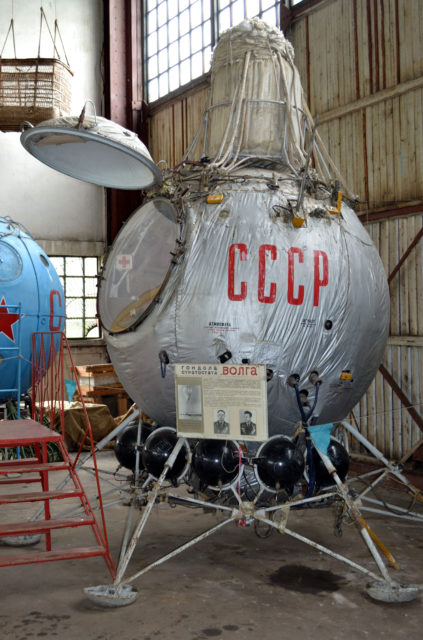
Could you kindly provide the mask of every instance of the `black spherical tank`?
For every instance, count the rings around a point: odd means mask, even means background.
[[[152,432],[145,442],[142,452],[142,461],[145,468],[150,474],[156,478],[160,476],[178,440],[178,437],[175,429],[171,427],[160,427]],[[189,446],[186,441],[184,446],[181,448],[172,467],[165,476],[172,481],[180,480],[188,469],[189,461]]]
[[[206,485],[210,487],[222,488],[230,485],[236,479],[240,472],[240,467],[238,459],[238,445],[235,441],[213,440],[200,440],[197,444],[194,451],[192,464],[193,468],[202,482]]]
[[[136,461],[138,431],[138,420],[136,420],[135,424],[131,424],[122,431],[118,436],[115,441],[114,451],[117,459],[119,461],[120,465],[132,471],[135,471]],[[140,444],[143,445],[153,429],[151,425],[142,421],[140,439]],[[142,460],[140,454],[139,459],[140,468],[142,468]]]
[[[330,460],[334,466],[341,481],[344,481],[348,473],[349,467],[349,456],[347,451],[343,445],[333,438],[331,438],[327,453]],[[316,486],[319,488],[335,484],[332,479],[318,453],[314,448],[312,455]]]
[[[257,478],[261,484],[271,491],[286,490],[290,495],[296,482],[300,480],[304,471],[304,462],[303,457],[289,438],[282,435],[272,437],[260,447],[258,451],[255,466],[255,470]]]

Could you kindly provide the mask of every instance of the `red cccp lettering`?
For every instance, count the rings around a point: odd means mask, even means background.
[[[270,259],[274,261],[277,257],[277,248],[273,245],[264,244],[259,247],[259,265],[258,288],[258,300],[263,303],[274,303],[276,296],[277,287],[275,282],[271,282],[270,285],[269,295],[265,295],[266,260],[266,254],[270,252]]]
[[[275,245],[264,244],[259,247],[258,282],[258,290],[257,294],[259,302],[270,304],[275,303],[278,285],[271,281],[266,295],[266,261],[269,259],[273,261],[277,260],[277,249]],[[288,251],[288,275],[287,298],[288,304],[299,306],[303,304],[305,295],[305,284],[298,282],[295,276],[296,266],[304,263],[304,253],[299,247],[291,247]],[[246,243],[236,243],[229,246],[228,267],[228,296],[231,301],[243,301],[247,296],[247,282],[239,281],[239,290],[235,293],[235,265],[236,253],[238,252],[240,261],[246,260],[248,251]],[[326,287],[329,281],[329,265],[327,253],[320,250],[313,250],[314,268],[313,293],[313,306],[319,306],[321,288]],[[50,292],[55,293],[59,296],[58,292]]]
[[[235,253],[237,249],[239,252],[239,258],[241,262],[247,259],[247,246],[241,242],[237,244],[232,244],[229,248],[228,273],[228,294],[229,300],[236,301],[241,301],[245,299],[247,295],[247,283],[243,281],[240,282],[240,292],[235,294]]]
[[[326,253],[322,251],[318,250],[314,250],[314,291],[313,306],[319,306],[319,300],[320,288],[328,285],[328,258]],[[320,262],[322,259],[322,275],[320,268]]]
[[[304,298],[304,285],[298,285],[298,291],[296,296],[294,292],[295,290],[294,283],[294,269],[295,271],[294,258],[297,254],[299,263],[303,263],[304,258],[303,253],[301,249],[295,247],[291,247],[288,252],[288,281],[287,300],[289,304],[296,305],[302,305]]]
[[[56,290],[50,290],[50,307],[49,330],[52,331],[57,331],[61,329],[61,317],[58,317],[58,323],[56,326],[54,323],[54,298],[57,297],[58,299],[58,305],[60,309],[62,306],[62,301],[60,293]]]

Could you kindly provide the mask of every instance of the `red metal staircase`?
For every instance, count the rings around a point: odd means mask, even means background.
[[[3,515],[0,519],[0,539],[13,546],[25,545],[25,538],[40,535],[45,537],[45,549],[27,548],[18,554],[12,553],[10,547],[0,546],[0,567],[99,556],[103,557],[113,578],[117,572],[109,550],[90,423],[86,413],[87,429],[84,441],[91,445],[94,461],[102,525],[98,523],[76,470],[79,453],[72,461],[65,445],[63,419],[61,433],[41,424],[45,412],[50,413],[50,425],[54,423],[53,413],[57,417],[57,400],[61,406],[59,414],[63,417],[63,346],[68,344],[62,333],[56,343],[51,337],[47,340],[42,333],[34,352],[34,356],[38,370],[34,372],[33,393],[33,416],[39,415],[40,423],[33,419],[0,421],[0,448],[22,448],[31,446],[35,457],[0,461],[0,505]],[[61,530],[85,526],[91,529],[92,546],[84,546],[56,548]],[[11,518],[5,513],[8,505],[21,505],[25,503],[40,503],[41,507],[34,517],[23,521],[5,523]],[[67,500],[82,506],[73,517],[54,516],[54,505]],[[68,476],[70,488],[52,489],[50,475]],[[48,461],[48,443],[55,443],[63,459],[59,462]],[[24,489],[10,493],[7,485]],[[32,492],[28,490],[27,484],[37,485]],[[46,400],[44,396],[52,396],[55,401]],[[38,360],[40,353],[42,362]]]

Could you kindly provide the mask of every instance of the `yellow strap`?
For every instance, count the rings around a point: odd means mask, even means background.
[[[377,545],[381,551],[385,554],[391,564],[394,568],[399,569],[399,566],[392,555],[382,542],[375,533],[374,533],[361,516],[360,515],[360,520],[364,527],[367,531],[373,540]]]

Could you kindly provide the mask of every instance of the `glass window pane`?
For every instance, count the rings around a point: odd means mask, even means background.
[[[97,338],[101,335],[100,334],[97,318],[88,318],[85,322],[85,337],[90,338]]]
[[[159,77],[159,96],[162,96],[169,92],[168,83],[168,71],[160,76]]]
[[[197,0],[197,2],[194,2],[190,9],[191,21],[191,28],[194,28],[202,23],[202,19],[201,2]]]
[[[220,34],[231,26],[230,23],[230,11],[229,7],[225,9],[219,14],[219,34]]]
[[[68,276],[72,276],[83,275],[83,258],[75,257],[65,257],[65,274]]]
[[[189,11],[187,10],[180,14],[179,19],[179,31],[180,35],[183,35],[189,32],[190,28]]]
[[[169,46],[169,60],[173,63],[177,61],[179,61],[179,41],[175,42]]]
[[[154,55],[157,51],[157,32],[155,32],[147,37],[147,51],[149,56]]]
[[[159,80],[155,79],[148,82],[148,97],[150,101],[154,101],[155,100],[159,97],[158,94],[158,81]]]
[[[97,258],[91,258],[89,257],[84,259],[85,275],[88,276],[96,276],[98,273],[98,262]]]
[[[232,8],[232,26],[234,26],[240,23],[245,17],[244,4],[243,0],[237,0],[233,3]]]
[[[85,316],[88,317],[93,317],[95,318],[97,311],[97,306],[96,299],[90,298],[92,299],[86,299],[85,302]]]
[[[167,49],[162,50],[164,51],[160,51],[158,58],[158,65],[159,73],[161,73],[165,71],[168,67],[168,53]]]
[[[211,46],[205,48],[203,56],[203,72],[206,72],[210,67],[212,54],[212,50]]]
[[[58,275],[61,276],[64,274],[64,258],[62,257],[50,257],[50,259]]]
[[[148,32],[156,31],[157,27],[157,12],[158,11],[154,10],[150,12],[147,15]]]
[[[158,30],[158,45],[159,49],[162,49],[168,45],[168,41],[167,24],[166,24]]]
[[[170,69],[169,74],[169,88],[171,92],[179,87],[179,65],[176,65]]]
[[[169,42],[173,42],[178,40],[179,35],[178,28],[178,18],[176,17],[169,22],[168,31],[169,38]]]
[[[158,5],[158,24],[159,26],[165,24],[167,20],[167,3],[168,2],[164,1]]]
[[[192,56],[192,78],[195,78],[199,76],[203,73],[203,57],[202,52],[199,52]]]
[[[260,4],[259,0],[248,0],[246,8],[247,12],[247,16],[246,17],[250,18],[254,17],[258,15],[260,10]]]
[[[67,319],[66,324],[66,336],[69,338],[80,338],[84,337],[83,327],[83,323],[82,319],[78,320],[74,319]]]
[[[85,278],[85,296],[88,297],[96,297],[97,293],[97,278]]]
[[[191,38],[191,49],[192,53],[194,53],[198,51],[202,48],[202,29],[200,25],[199,27],[198,27],[192,31]]]
[[[268,9],[270,7],[275,7],[275,0],[262,0],[261,4],[262,6],[262,10]]]
[[[154,77],[158,75],[158,59],[157,55],[152,56],[148,61],[148,73],[149,77]]]
[[[67,277],[66,296],[83,296],[83,278],[75,277]]]
[[[269,9],[263,13],[262,18],[264,21],[273,26],[277,26],[276,15],[275,7],[271,9]]]
[[[176,0],[173,0],[173,2],[168,3],[168,16],[169,20],[174,17],[177,16],[178,12],[178,4]]]
[[[202,8],[203,16],[203,20],[209,20],[211,17],[211,3],[209,2],[205,2],[207,3],[202,2]]]
[[[82,318],[83,314],[83,302],[82,298],[74,298],[66,297],[66,314],[67,318]]]
[[[190,60],[188,59],[184,61],[183,61],[180,66],[180,77],[181,85],[188,83],[191,79],[191,77]]]
[[[211,44],[211,26],[210,22],[208,22],[203,24],[203,46],[207,46],[207,45]]]
[[[181,59],[183,59],[189,57],[190,53],[190,38],[188,34],[180,39],[180,53]]]

